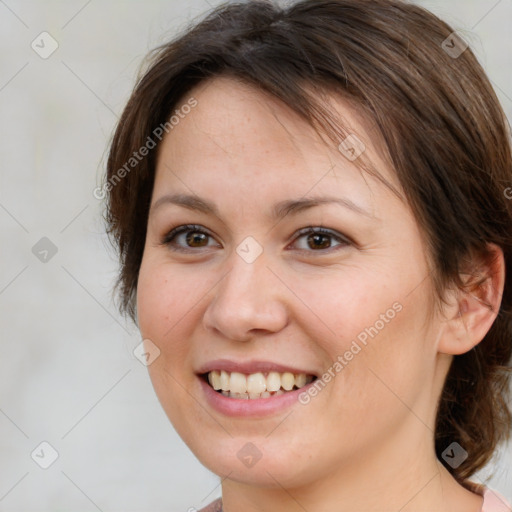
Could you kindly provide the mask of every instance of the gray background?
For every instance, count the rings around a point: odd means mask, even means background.
[[[176,1],[34,1],[0,0],[0,225],[2,234],[0,252],[0,373],[2,380],[0,395],[0,511],[183,511],[202,506],[221,494],[217,477],[202,467],[172,429],[155,396],[146,369],[131,353],[141,340],[135,328],[120,318],[113,305],[111,291],[117,266],[103,230],[100,202],[92,196],[104,166],[105,147],[132,87],[139,63],[149,49],[163,42],[209,6],[206,0]],[[472,46],[483,63],[508,114],[512,119],[512,40],[510,32],[512,0],[478,0],[426,1],[419,1],[459,29],[468,30]],[[512,449],[503,447],[496,462],[478,476],[481,480],[494,469],[491,485],[512,501]],[[48,31],[60,46],[48,59],[42,59],[30,46],[41,31]],[[43,440],[51,444],[60,456],[46,471],[30,457]],[[48,253],[46,262],[40,261],[31,249],[43,237],[47,237],[58,251]],[[49,461],[50,449],[38,447],[33,457],[41,463]]]

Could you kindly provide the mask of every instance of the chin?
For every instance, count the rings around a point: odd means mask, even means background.
[[[291,450],[278,449],[279,442],[272,443],[264,439],[256,440],[250,437],[227,438],[221,442],[213,441],[215,448],[211,450],[211,445],[193,443],[188,446],[201,463],[208,469],[220,477],[253,486],[269,488],[282,487],[289,488],[300,487],[311,481],[313,467],[307,463],[307,457],[303,455],[298,455]]]

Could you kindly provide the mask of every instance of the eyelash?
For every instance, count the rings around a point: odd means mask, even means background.
[[[298,230],[293,241],[307,235],[322,235],[330,237],[339,242],[339,245],[325,249],[311,250],[297,249],[302,252],[315,253],[326,253],[346,246],[353,245],[353,242],[347,237],[328,229],[316,226],[310,226]],[[194,248],[190,247],[186,248],[178,246],[174,243],[174,239],[178,236],[182,234],[191,232],[203,234],[211,238],[214,238],[210,233],[198,225],[189,224],[176,227],[164,236],[161,243],[167,246],[174,251],[186,253],[191,253],[198,252],[194,249],[204,249],[212,246]]]

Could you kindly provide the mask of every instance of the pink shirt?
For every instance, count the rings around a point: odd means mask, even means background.
[[[501,494],[496,491],[492,490],[488,488],[483,489],[484,504],[483,502],[482,512],[512,512],[512,508],[505,498]]]

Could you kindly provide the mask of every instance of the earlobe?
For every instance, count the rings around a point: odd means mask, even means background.
[[[473,271],[464,281],[466,284],[464,289],[453,293],[453,304],[447,308],[447,319],[443,326],[443,332],[439,340],[438,348],[439,352],[454,355],[459,355],[469,351],[481,342],[490,329],[498,314],[500,308],[504,285],[505,275],[505,266],[502,248],[494,244],[488,244],[489,256],[485,262],[481,259],[474,259],[471,263]]]

